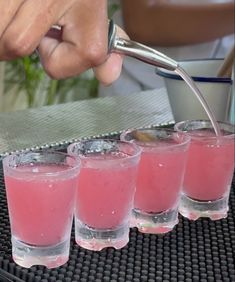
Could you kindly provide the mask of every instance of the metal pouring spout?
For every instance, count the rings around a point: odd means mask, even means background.
[[[121,38],[119,38],[116,34],[116,27],[113,21],[111,19],[109,23],[108,46],[109,52],[113,52],[126,55],[132,57],[149,64],[169,70],[173,71],[178,67],[178,63],[160,52],[159,52],[154,49],[134,41],[128,40]]]

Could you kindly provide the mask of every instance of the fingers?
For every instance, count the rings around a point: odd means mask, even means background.
[[[3,31],[0,41],[0,60],[8,60],[28,55],[32,53],[35,50],[42,38],[50,28],[71,6],[76,0],[31,0],[23,1],[17,0],[11,1],[0,0],[8,3],[6,4],[0,3],[0,8],[7,6],[10,1],[10,6],[3,9],[10,11],[7,13],[3,12],[4,21],[2,29]]]
[[[57,79],[71,77],[79,74],[90,68],[94,68],[97,77],[102,83],[109,84],[119,77],[122,65],[122,57],[117,54],[111,54],[108,58],[108,30],[107,7],[107,0],[8,0],[6,5],[6,0],[0,0],[1,13],[0,30],[0,60],[10,60],[18,57],[22,57],[31,54],[38,47],[40,57],[43,65],[47,73],[52,77]],[[50,30],[51,26],[55,24],[62,26],[59,37]],[[124,37],[127,37],[122,30],[117,31]]]
[[[61,41],[55,38],[45,37],[42,40],[39,46],[39,52],[43,66],[50,76],[57,79],[70,77],[77,75],[90,68],[102,64],[107,58],[108,35],[107,0],[89,0],[83,1],[79,0],[65,14],[57,24],[62,25],[62,36]]]
[[[94,69],[94,72],[96,77],[102,84],[107,85],[108,85],[117,80],[120,75],[122,68],[123,58],[124,57],[118,54],[112,53],[111,53],[108,59],[102,64]],[[117,36],[121,37],[122,38],[129,39],[127,35],[123,30],[118,27],[117,28]]]
[[[111,54],[106,62],[99,66],[95,68],[94,69],[94,73],[96,77],[101,83],[105,85],[109,85],[115,81],[116,80],[117,80],[120,75],[122,68],[123,58],[121,55],[117,54]]]
[[[24,1],[25,0],[10,0],[8,1],[4,0],[0,0],[0,12],[1,16],[0,25],[0,40],[6,28],[9,24],[19,8]]]

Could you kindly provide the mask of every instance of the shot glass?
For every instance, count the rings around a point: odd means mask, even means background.
[[[183,192],[180,203],[179,212],[185,217],[192,220],[196,220],[201,217],[207,217],[213,220],[217,220],[226,217],[229,208],[228,203],[231,185],[234,169],[235,156],[234,153],[234,142],[235,138],[234,129],[234,125],[220,122],[221,136],[216,136],[212,127],[211,122],[204,120],[193,120],[189,121],[183,121],[176,124],[175,129],[182,132],[191,137],[191,142],[184,180],[183,188]]]
[[[72,144],[68,148],[69,155],[78,155],[81,159],[82,163],[76,198],[75,209],[75,238],[78,245],[84,248],[91,250],[98,251],[106,247],[113,247],[117,249],[124,247],[129,242],[129,224],[134,197],[137,168],[140,157],[140,149],[133,144],[119,141],[102,139],[104,140],[87,140]]]
[[[134,197],[134,208],[132,212],[132,216],[131,227],[137,227],[140,232],[157,234],[171,231],[178,222],[178,207],[187,157],[188,150],[190,141],[189,137],[170,129],[158,128],[144,129],[142,128],[124,131],[121,135],[121,140],[128,141],[137,145],[142,149],[141,158],[138,170],[135,199]]]
[[[13,260],[19,265],[23,267],[28,268],[34,265],[42,265],[51,268],[59,267],[68,261],[69,255],[70,242],[75,196],[77,181],[80,169],[80,160],[67,154],[51,151],[49,152],[29,152],[10,155],[4,158],[3,163],[4,175],[11,229],[12,247],[12,252]]]

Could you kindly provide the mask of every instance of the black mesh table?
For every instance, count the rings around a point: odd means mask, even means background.
[[[74,281],[83,282],[89,282],[93,281],[100,282],[143,282],[166,281],[202,281],[228,281],[235,282],[235,177],[234,179],[230,197],[230,210],[227,218],[219,221],[211,221],[207,219],[203,219],[193,222],[180,217],[180,221],[176,228],[170,233],[163,235],[155,235],[141,234],[135,229],[131,229],[130,234],[130,241],[128,245],[120,250],[109,248],[99,252],[94,252],[83,249],[76,245],[74,237],[74,231],[72,232],[70,258],[68,262],[63,266],[56,269],[49,270],[44,267],[39,266],[28,269],[21,268],[14,263],[11,256],[11,251],[10,230],[2,168],[0,166],[0,281],[39,282],[70,282]]]
[[[109,248],[99,252],[94,252],[83,249],[76,245],[74,238],[74,231],[72,232],[70,258],[67,264],[59,268],[49,270],[38,265],[29,269],[21,268],[14,263],[11,256],[10,230],[1,160],[1,156],[13,151],[55,148],[59,150],[64,150],[67,144],[78,138],[107,136],[113,138],[118,138],[118,133],[126,128],[160,124],[172,126],[172,116],[169,112],[169,103],[164,99],[165,91],[151,92],[141,93],[132,98],[128,97],[108,98],[92,101],[86,101],[79,103],[69,103],[63,106],[55,106],[9,114],[0,114],[0,250],[0,281],[5,282],[92,282],[136,282],[173,281],[186,282],[228,281],[235,282],[235,177],[234,179],[229,202],[230,210],[227,218],[219,221],[211,221],[207,219],[203,219],[193,222],[180,217],[180,222],[172,232],[164,235],[154,235],[142,234],[131,228],[130,235],[130,241],[127,246],[120,250]]]

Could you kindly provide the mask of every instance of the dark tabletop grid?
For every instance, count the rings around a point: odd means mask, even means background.
[[[29,269],[25,269],[18,266],[12,261],[11,252],[10,231],[3,177],[2,167],[0,167],[0,281],[51,282],[69,282],[73,281],[84,282],[104,282],[108,281],[131,282],[178,281],[194,282],[235,281],[235,182],[233,181],[230,198],[230,210],[227,218],[219,221],[212,221],[205,219],[201,219],[195,222],[191,222],[181,217],[178,226],[171,232],[165,235],[154,235],[142,234],[133,229],[130,232],[130,240],[129,245],[120,250],[115,250],[111,248],[106,249],[100,252],[94,252],[83,249],[77,246],[74,239],[74,229],[72,233],[70,259],[65,265],[56,269],[48,270],[43,267],[33,267]]]

